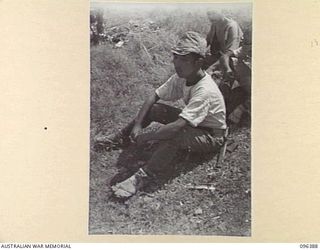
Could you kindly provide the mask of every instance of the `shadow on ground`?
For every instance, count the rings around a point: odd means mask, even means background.
[[[152,144],[146,144],[139,146],[132,144],[122,151],[119,156],[116,165],[117,173],[110,181],[110,186],[120,182],[130,177],[141,168],[146,165],[151,157],[158,147],[158,143],[154,143]],[[206,154],[198,154],[181,151],[176,155],[171,168],[166,172],[156,178],[154,178],[143,187],[142,192],[151,193],[156,191],[175,178],[182,174],[190,171],[196,167],[200,164],[207,162],[213,159],[216,155],[216,153]]]
[[[235,146],[232,152],[227,153],[225,160],[218,169],[213,167],[217,157],[210,155],[179,154],[172,166],[173,173],[168,173],[167,178],[160,179],[148,186],[131,198],[125,201],[120,201],[112,198],[111,185],[116,182],[123,180],[131,175],[140,167],[144,165],[151,156],[157,145],[137,147],[133,144],[125,150],[107,152],[91,149],[90,180],[90,199],[89,234],[142,234],[165,235],[169,234],[200,235],[251,236],[251,188],[250,153],[250,128],[240,128],[232,132],[229,140],[235,142]],[[212,190],[200,190],[190,189],[189,185],[194,186],[211,185]]]

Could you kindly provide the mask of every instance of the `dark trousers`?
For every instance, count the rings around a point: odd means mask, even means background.
[[[161,175],[167,173],[172,167],[170,164],[180,150],[195,153],[214,153],[218,151],[224,142],[224,138],[221,136],[216,136],[204,128],[197,128],[187,125],[178,132],[175,136],[170,139],[161,141],[158,147],[147,164],[143,169],[148,173],[152,175]],[[167,124],[176,121],[179,117],[181,110],[177,108],[163,104],[157,103],[152,106],[143,122],[143,127],[147,127],[152,122],[158,122],[163,124]],[[129,135],[135,123],[131,122],[127,127],[125,133]]]

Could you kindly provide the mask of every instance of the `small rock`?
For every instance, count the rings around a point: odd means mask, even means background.
[[[120,41],[114,46],[117,48],[119,48],[123,46],[124,42],[125,41]]]
[[[155,210],[159,210],[160,206],[161,207],[160,203],[156,203],[154,207]]]
[[[149,202],[153,200],[153,198],[151,197],[146,196],[145,198],[144,196],[144,202]]]
[[[201,208],[197,208],[194,213],[196,215],[201,215],[203,212]]]

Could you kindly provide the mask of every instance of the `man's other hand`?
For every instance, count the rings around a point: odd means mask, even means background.
[[[154,133],[152,132],[148,133],[146,133],[138,135],[136,138],[136,143],[140,146],[148,142],[156,140],[153,137]]]
[[[133,128],[130,136],[132,140],[135,140],[133,141],[137,140],[138,135],[140,134],[142,130],[142,126],[138,124],[135,124]]]

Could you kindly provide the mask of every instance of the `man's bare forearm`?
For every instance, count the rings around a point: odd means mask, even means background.
[[[144,119],[150,109],[154,103],[156,103],[159,99],[159,98],[155,93],[149,97],[143,104],[141,108],[138,113],[137,118],[136,116],[135,122],[136,124],[141,126]]]

